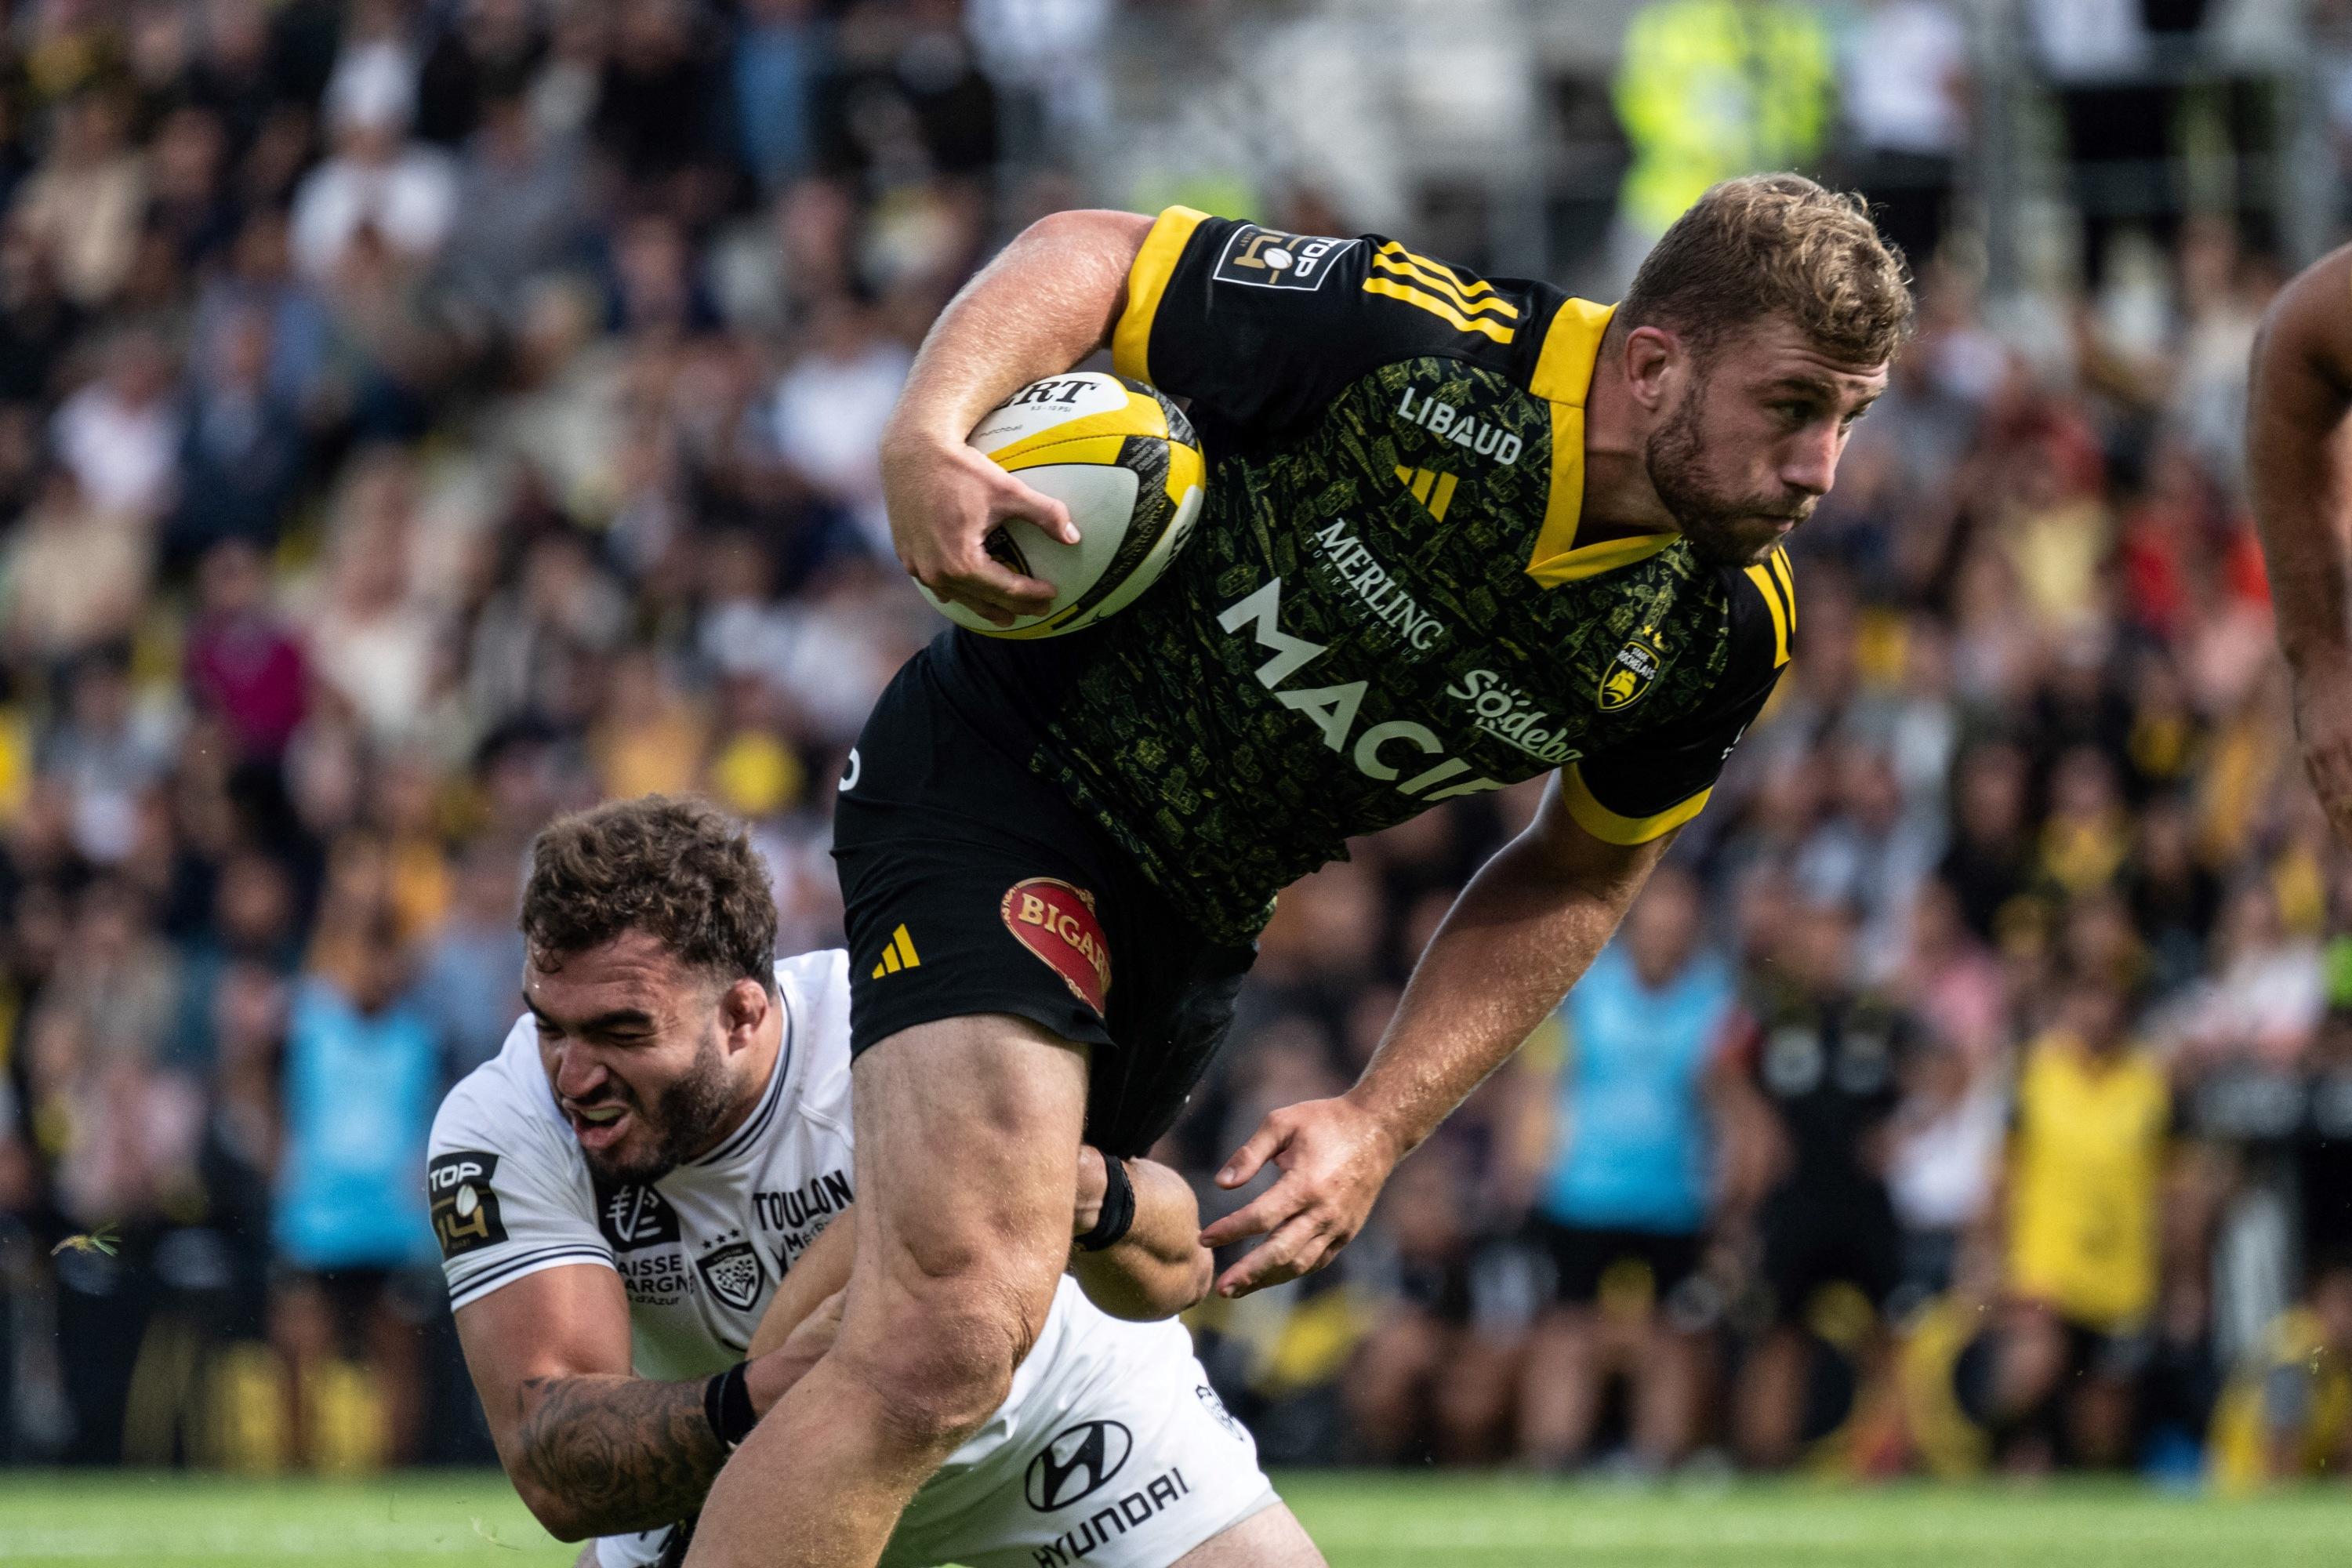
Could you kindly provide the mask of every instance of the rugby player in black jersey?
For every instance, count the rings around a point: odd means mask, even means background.
[[[1051,594],[991,560],[982,542],[1008,516],[1075,535],[1066,512],[965,447],[966,433],[1013,391],[1109,346],[1118,372],[1187,399],[1209,459],[1207,509],[1189,547],[1138,602],[1083,634],[1031,642],[949,631],[901,670],[863,732],[841,786],[835,843],[848,911],[859,1188],[852,1280],[834,1347],[759,1426],[711,1490],[693,1563],[866,1568],[911,1489],[1003,1400],[1064,1268],[1079,1143],[1139,1154],[1169,1126],[1224,1032],[1255,938],[1282,885],[1438,802],[1551,773],[1536,821],[1474,878],[1422,957],[1386,1040],[1346,1095],[1274,1111],[1217,1178],[1237,1187],[1272,1163],[1279,1179],[1203,1239],[1267,1236],[1217,1282],[1234,1296],[1319,1268],[1358,1231],[1390,1170],[1531,1032],[1594,955],[1777,680],[1797,618],[1782,538],[1828,490],[1853,422],[1879,393],[1912,315],[1902,263],[1854,200],[1785,174],[1719,185],[1666,234],[1613,310],[1528,281],[1474,277],[1383,239],[1296,236],[1194,214],[1062,213],[1025,231],[948,307],[923,348],[884,441],[886,489],[901,561],[926,585],[997,615],[1042,610]]]

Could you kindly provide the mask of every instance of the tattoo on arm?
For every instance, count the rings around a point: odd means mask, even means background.
[[[608,1374],[530,1379],[521,1385],[524,1399],[538,1398],[518,1431],[521,1456],[535,1482],[568,1505],[585,1531],[602,1535],[652,1529],[685,1519],[698,1510],[726,1456],[705,1417],[701,1382],[667,1383]]]

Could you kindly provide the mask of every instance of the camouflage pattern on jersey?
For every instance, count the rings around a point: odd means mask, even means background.
[[[1696,559],[1682,540],[1634,564],[1553,587],[1526,574],[1544,517],[1552,461],[1552,406],[1500,372],[1451,358],[1418,357],[1384,365],[1345,386],[1321,416],[1261,450],[1211,455],[1208,511],[1187,552],[1139,601],[1068,646],[1073,682],[1030,765],[1060,784],[1209,936],[1244,942],[1262,927],[1279,888],[1345,852],[1345,839],[1398,824],[1442,800],[1497,788],[1633,742],[1708,702],[1730,657],[1727,574]]]

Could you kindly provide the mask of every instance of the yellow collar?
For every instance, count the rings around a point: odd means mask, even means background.
[[[1575,542],[1580,517],[1584,468],[1585,406],[1602,339],[1615,308],[1572,298],[1562,303],[1549,327],[1529,388],[1551,405],[1551,468],[1545,517],[1526,572],[1541,584],[1552,588],[1632,564],[1658,553],[1681,536],[1677,531],[1624,536],[1577,548]]]

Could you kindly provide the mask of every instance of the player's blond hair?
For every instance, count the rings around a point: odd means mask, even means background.
[[[1860,366],[1890,361],[1911,335],[1914,315],[1907,269],[1901,250],[1880,235],[1861,195],[1832,191],[1800,174],[1780,174],[1744,176],[1714,185],[1666,231],[1644,259],[1618,313],[1624,326],[1655,325],[1676,331],[1703,354],[1733,331],[1772,319],[1787,320],[1829,357]]]

